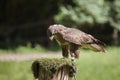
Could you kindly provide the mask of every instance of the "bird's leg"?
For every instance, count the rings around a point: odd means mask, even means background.
[[[76,72],[75,61],[75,57],[71,57],[72,64],[72,68],[74,80],[76,80]],[[72,52],[72,54],[73,54],[73,53]]]
[[[70,52],[71,56],[71,59],[72,63],[75,63],[75,60],[76,56],[74,52]]]
[[[73,56],[71,56],[71,60],[74,64],[75,61],[75,57]]]
[[[75,72],[76,72],[75,62],[75,58],[73,57],[71,57],[72,65],[74,73]]]
[[[72,56],[74,61],[74,58],[79,58],[79,46],[74,44],[71,44],[70,49],[71,58]]]
[[[78,49],[78,45],[72,44],[71,44],[70,48],[70,52],[72,64],[73,71],[74,73],[74,77],[76,73],[75,61],[75,58],[78,58],[79,56]]]
[[[63,60],[64,59],[69,57],[68,46],[66,45],[61,45],[62,49]]]
[[[75,64],[74,66],[75,62],[75,55],[74,51],[75,53],[75,48],[73,47],[71,47],[70,50],[71,59],[72,63],[73,71],[75,71]]]

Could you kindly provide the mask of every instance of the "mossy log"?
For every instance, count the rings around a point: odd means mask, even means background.
[[[73,69],[71,60],[67,59],[63,59],[51,58],[44,58],[37,60],[33,62],[32,67],[32,71],[35,78],[35,79],[42,80],[70,80],[73,76],[73,75],[75,72],[75,70]]]

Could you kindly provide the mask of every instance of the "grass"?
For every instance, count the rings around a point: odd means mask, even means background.
[[[82,50],[80,56],[80,60],[79,58],[76,62],[78,70],[77,73],[77,80],[120,80],[120,47],[108,47],[108,53],[104,55],[105,54],[99,54],[98,52],[98,54],[92,51],[86,50]],[[13,62],[0,62],[0,80],[34,80],[33,77],[31,70],[31,67],[32,61],[15,62],[15,61]]]
[[[94,54],[93,52],[89,51],[87,52],[90,54],[85,53],[87,54],[81,54],[81,57],[77,62],[78,71],[77,76],[77,80],[120,80],[120,56],[119,51],[120,53],[120,48],[111,47],[109,48],[108,49],[108,53],[106,55],[100,54]]]
[[[32,48],[30,43],[28,44],[26,45],[28,46],[19,46],[15,48],[11,49],[13,48],[4,49],[0,49],[0,53],[38,53],[47,51],[45,48],[39,45],[35,45],[35,46],[36,47]]]
[[[33,76],[31,70],[31,62],[0,62],[0,80],[33,80]]]
[[[59,45],[55,43],[51,45],[51,47],[46,48],[38,44],[36,44],[34,48],[31,46],[31,43],[28,43],[26,46],[20,45],[16,47],[13,48],[9,47],[6,49],[0,49],[0,54],[11,53],[38,53],[43,52],[56,51],[60,51],[60,49]]]

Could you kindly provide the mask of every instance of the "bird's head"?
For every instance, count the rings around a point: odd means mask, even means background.
[[[47,34],[50,40],[53,40],[55,35],[55,34],[60,33],[58,32],[62,30],[64,26],[63,25],[59,25],[55,24],[50,26],[49,27],[47,31]]]

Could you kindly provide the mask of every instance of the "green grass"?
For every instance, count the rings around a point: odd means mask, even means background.
[[[16,47],[12,48],[14,47],[9,47],[4,49],[0,49],[0,54],[11,53],[38,53],[43,52],[56,51],[60,51],[60,46],[59,45],[55,43],[51,45],[51,46],[46,48],[38,44],[36,44],[34,48],[31,46],[31,43],[28,43],[26,46],[20,45]]]
[[[120,47],[108,47],[108,51],[107,54],[99,54],[98,52],[98,54],[92,51],[86,50],[82,50],[80,56],[80,60],[79,58],[76,62],[78,70],[77,73],[77,80],[120,80]],[[0,62],[0,80],[34,80],[33,77],[31,70],[31,67],[32,61],[27,61],[29,62],[24,61],[22,62]]]
[[[93,52],[89,51],[84,54],[81,54],[81,57],[77,62],[78,71],[77,76],[77,80],[120,80],[120,48],[111,47],[109,48],[108,49],[108,50],[107,54],[103,55],[105,54],[97,54]],[[90,54],[87,54],[88,53]]]
[[[32,49],[31,44],[27,44],[27,46],[19,46],[15,48],[1,49],[0,48],[0,53],[3,53],[1,54],[6,53],[38,53],[47,51],[45,48],[39,45],[35,45],[34,49],[33,47]]]
[[[31,70],[31,62],[0,62],[0,80],[33,80],[33,76]]]

